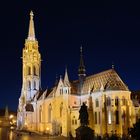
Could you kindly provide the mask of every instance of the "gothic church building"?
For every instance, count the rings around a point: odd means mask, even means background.
[[[94,130],[95,134],[102,136],[107,133],[110,134],[113,132],[119,135],[127,134],[128,127],[132,127],[135,122],[135,113],[133,104],[131,98],[130,99],[131,92],[113,68],[99,73],[88,76],[86,76],[86,72],[84,64],[82,52],[82,47],[80,53],[80,63],[78,71],[78,75],[79,79],[75,81],[70,81],[68,75],[67,68],[65,71],[64,78],[61,77],[55,85],[55,86],[50,89],[46,89],[45,91],[40,90],[41,84],[41,55],[39,51],[38,41],[35,37],[35,33],[33,16],[33,12],[30,13],[29,29],[28,36],[25,42],[25,47],[23,48],[22,59],[22,85],[21,94],[19,100],[17,119],[17,129],[26,129],[32,131],[36,131],[42,133],[48,133],[52,135],[58,135],[69,136],[70,131],[74,137],[75,135],[75,129],[79,127],[80,123],[79,119],[79,111],[80,107],[83,102],[87,105],[88,109],[89,119],[89,126]]]

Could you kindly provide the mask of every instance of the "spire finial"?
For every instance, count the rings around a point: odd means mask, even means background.
[[[34,15],[32,9],[30,13],[30,18],[33,18]]]
[[[67,70],[67,66],[65,69],[64,82],[65,83],[69,84],[67,83],[69,83],[69,79]]]
[[[58,77],[56,73],[56,76],[55,85],[59,84],[58,83]]]
[[[8,119],[9,114],[8,107],[7,105],[5,108],[5,118]]]
[[[112,63],[112,69],[114,69],[114,66],[115,68],[113,61]]]
[[[82,55],[82,53],[83,49],[81,44],[80,51]]]
[[[34,17],[33,11],[30,12],[30,16],[29,29],[28,36],[28,40],[35,40],[35,31],[34,26],[33,15]]]
[[[87,75],[85,73],[86,70],[85,69],[83,58],[83,48],[81,44],[80,51],[80,63],[78,71],[79,76],[81,75],[85,75],[83,76]]]

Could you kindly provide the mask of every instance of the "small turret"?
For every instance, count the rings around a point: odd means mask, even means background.
[[[69,77],[68,76],[67,67],[65,70],[64,83],[65,85],[70,86]]]

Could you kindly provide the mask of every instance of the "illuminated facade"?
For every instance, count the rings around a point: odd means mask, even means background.
[[[33,14],[31,11],[30,17],[30,21],[28,38],[25,41],[25,46],[23,49],[23,79],[21,95],[19,99],[18,114],[18,122],[17,120],[18,129],[27,129],[32,131],[36,131],[44,133],[49,133],[53,135],[59,135],[68,136],[70,131],[74,137],[75,135],[75,129],[80,126],[79,115],[79,110],[82,103],[85,102],[88,107],[89,117],[89,126],[94,129],[95,133],[102,136],[107,133],[110,134],[113,132],[119,135],[126,134],[129,127],[132,127],[133,123],[135,123],[135,113],[133,104],[130,98],[131,93],[127,87],[113,68],[90,76],[86,76],[86,72],[84,64],[82,52],[82,47],[80,53],[80,63],[79,67],[78,72],[79,79],[75,81],[69,81],[67,69],[65,71],[64,78],[60,77],[59,81],[56,82],[54,87],[50,89],[46,89],[45,91],[40,91],[40,80],[41,56],[38,50],[38,43],[35,37],[34,25],[33,18]]]

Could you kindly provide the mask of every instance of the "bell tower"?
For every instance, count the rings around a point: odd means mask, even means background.
[[[35,37],[35,32],[33,16],[34,16],[33,12],[31,10],[30,14],[29,29],[27,40],[26,38],[25,43],[25,47],[23,48],[22,57],[22,78],[23,76],[22,83],[22,90],[21,97],[22,97],[24,102],[23,104],[27,102],[32,100],[34,96],[40,88],[41,87],[41,83],[40,80],[41,80],[40,76],[41,60],[41,56],[38,49],[38,42]]]

